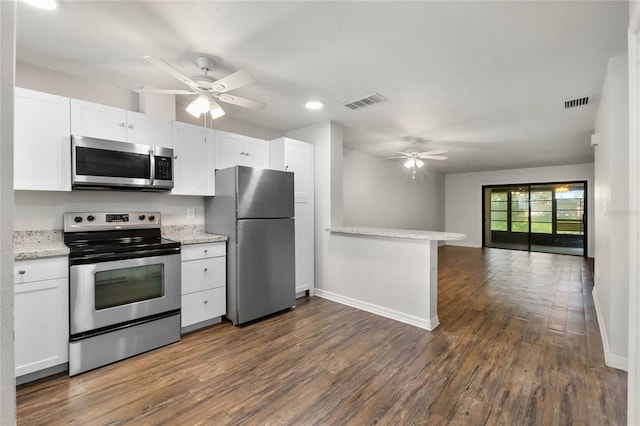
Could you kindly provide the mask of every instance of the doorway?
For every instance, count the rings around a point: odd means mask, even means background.
[[[495,186],[483,186],[483,246],[488,247],[585,256],[587,252],[586,236],[587,192],[587,181],[561,182],[535,184],[519,184]]]

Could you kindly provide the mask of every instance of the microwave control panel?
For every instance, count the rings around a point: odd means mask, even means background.
[[[162,180],[173,180],[172,173],[172,158],[163,156],[155,156],[155,179]]]

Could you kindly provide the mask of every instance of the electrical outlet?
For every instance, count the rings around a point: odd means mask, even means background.
[[[187,208],[187,219],[195,219],[196,215],[196,209],[195,207],[193,208]]]

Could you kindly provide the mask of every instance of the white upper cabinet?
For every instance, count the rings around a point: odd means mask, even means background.
[[[14,132],[15,136],[14,153],[14,188],[18,190],[34,190],[71,191],[70,136],[70,117],[69,112],[70,98],[19,88],[15,88]]]
[[[144,144],[171,148],[171,120],[113,107],[80,100],[71,99],[71,133],[75,135],[118,141]]]
[[[214,130],[179,122],[173,122],[174,164],[174,187],[171,194],[213,196],[215,191],[214,150]]]
[[[238,165],[266,168],[269,168],[269,141],[259,139],[235,134],[223,131],[215,130],[215,169],[222,169]]]

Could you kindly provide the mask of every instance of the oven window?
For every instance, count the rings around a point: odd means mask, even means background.
[[[76,147],[76,175],[82,175],[112,177],[150,179],[150,166],[149,155],[82,147]]]
[[[128,304],[160,297],[164,296],[163,270],[165,265],[159,264],[154,265],[142,266],[98,272],[95,275],[95,309],[99,310]]]

